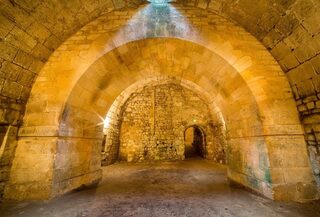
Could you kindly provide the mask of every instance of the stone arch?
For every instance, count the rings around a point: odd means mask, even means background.
[[[118,95],[115,99],[110,107],[106,115],[106,119],[108,119],[108,123],[109,127],[104,129],[104,134],[107,135],[106,142],[105,150],[103,158],[103,164],[106,165],[110,164],[114,162],[118,159],[118,151],[120,142],[119,140],[121,120],[122,118],[121,113],[125,104],[132,95],[140,91],[147,86],[154,86],[166,84],[173,84],[178,85],[182,87],[195,93],[200,99],[204,101],[210,110],[209,109],[210,114],[209,114],[212,124],[216,131],[220,131],[216,138],[223,144],[225,144],[225,122],[221,113],[214,101],[206,91],[200,87],[191,82],[184,79],[180,78],[165,76],[155,76],[138,81],[128,87]],[[195,124],[191,121],[190,121],[184,125]],[[213,154],[211,152],[211,159]]]
[[[185,158],[194,156],[189,149],[189,153],[187,153],[186,146],[187,148],[186,142],[186,138],[187,134],[186,134],[189,129],[191,129],[194,131],[193,134],[193,140],[191,146],[194,146],[195,138],[195,134],[194,136],[196,130],[198,130],[199,131],[201,135],[200,136],[201,143],[199,144],[195,144],[196,147],[193,147],[197,153],[197,154],[203,158],[205,158],[207,150],[206,132],[202,127],[197,125],[198,124],[193,124],[187,126],[184,131],[185,151]],[[199,138],[196,138],[196,140],[198,140]],[[199,136],[200,135],[196,135],[197,136]],[[198,141],[195,142],[199,143],[198,142]],[[195,149],[198,148],[198,150]]]
[[[244,157],[251,159],[253,164],[244,171],[242,165],[230,165],[229,177],[274,199],[289,199],[298,200],[303,199],[303,193],[297,191],[297,184],[302,182],[301,177],[309,177],[305,182],[304,189],[313,189],[310,165],[306,161],[305,143],[303,139],[303,134],[289,85],[281,69],[267,51],[251,36],[241,28],[212,13],[202,12],[208,16],[199,23],[191,14],[198,13],[199,9],[195,9],[190,12],[187,7],[179,7],[168,20],[164,20],[165,24],[183,23],[186,27],[175,31],[167,31],[171,25],[166,25],[155,35],[150,36],[149,32],[156,31],[155,27],[143,25],[146,10],[136,12],[137,17],[127,18],[115,25],[113,29],[103,27],[103,23],[110,18],[110,14],[106,14],[85,27],[63,44],[51,57],[35,83],[24,120],[24,125],[21,129],[17,152],[13,167],[13,178],[16,171],[23,169],[17,161],[24,160],[19,154],[29,147],[30,139],[36,147],[45,144],[50,148],[48,165],[39,165],[36,170],[41,171],[51,167],[48,178],[40,177],[23,180],[12,178],[8,186],[7,191],[11,197],[31,197],[29,183],[45,179],[45,183],[36,187],[48,189],[39,197],[44,198],[51,197],[69,190],[80,183],[85,183],[98,179],[99,173],[98,160],[94,158],[87,167],[90,172],[73,179],[63,179],[63,182],[54,175],[56,171],[54,162],[56,147],[63,147],[66,142],[74,145],[78,144],[77,139],[91,139],[96,143],[101,142],[101,137],[94,127],[77,131],[59,121],[71,118],[69,108],[65,109],[72,97],[72,92],[77,88],[84,100],[87,96],[92,99],[92,93],[86,89],[97,88],[96,78],[92,77],[86,78],[90,71],[101,72],[106,67],[111,67],[111,63],[130,62],[134,62],[127,46],[133,46],[152,48],[151,43],[143,45],[147,40],[142,40],[135,43],[128,43],[139,39],[160,38],[155,40],[167,42],[165,37],[184,39],[179,42],[172,40],[146,52],[150,55],[155,53],[161,61],[162,48],[167,54],[175,50],[180,53],[172,44],[178,44],[181,49],[187,47],[194,51],[194,60],[200,61],[196,68],[190,70],[184,75],[186,79],[205,87],[208,92],[214,93],[215,99],[228,115],[229,129],[232,134],[230,141],[232,148],[229,153],[236,162]],[[283,150],[289,143],[296,144],[289,155],[296,156],[302,152],[301,161],[294,165],[285,165],[282,160]],[[85,111],[87,119],[80,123],[93,122],[95,127],[98,119],[89,119],[94,112],[101,116],[102,111]],[[241,120],[231,115],[236,104],[245,104],[240,111]],[[79,42],[82,34],[88,34],[92,38],[80,46],[73,46]],[[304,169],[299,170],[300,174],[294,181],[286,178],[295,172],[297,166]],[[203,57],[210,58],[211,67],[200,62]],[[143,30],[136,35],[131,30],[138,26],[143,26]],[[261,164],[253,157],[253,153],[265,159]],[[110,61],[103,66],[98,62],[108,56]],[[162,64],[153,64],[149,56],[154,73]],[[227,100],[233,103],[234,108],[225,109]],[[96,153],[96,144],[86,151],[92,153]],[[169,71],[177,73],[174,66],[169,64]],[[216,71],[215,78],[209,72],[213,67]],[[129,72],[129,64],[120,70]],[[218,28],[226,28],[231,30],[220,32]],[[56,185],[52,188],[51,181],[56,179]],[[251,152],[238,153],[238,150],[247,150]],[[184,64],[181,58],[179,67],[183,68]],[[33,175],[34,171],[29,169],[26,173]],[[171,54],[168,60],[176,61]],[[241,130],[239,126],[250,126]],[[270,173],[274,177],[271,184]],[[116,85],[115,81],[111,79],[111,84]],[[199,44],[206,48],[201,50]],[[116,57],[122,55],[123,60]],[[187,59],[185,65],[190,66]],[[220,87],[222,82],[226,88]],[[277,87],[275,91],[269,87]],[[257,115],[251,117],[250,112]],[[259,171],[251,171],[255,167]],[[222,77],[223,72],[229,72]],[[210,22],[213,18],[217,22]],[[71,171],[66,171],[69,176]]]
[[[136,58],[131,68],[135,69],[130,72],[131,76],[126,76],[127,70],[121,71],[121,67],[117,68],[116,75],[112,77],[113,81],[106,89],[100,89],[97,95],[96,87],[100,86],[99,83],[105,77],[101,74],[102,78],[96,77],[96,70],[100,70],[107,74],[113,73],[113,69],[105,68],[101,69],[100,66],[108,67],[107,63],[111,61],[115,64],[115,60],[110,60],[115,54],[119,55],[119,51],[115,50],[101,58],[95,63],[79,81],[70,95],[66,109],[69,118],[61,122],[60,134],[68,136],[84,136],[76,133],[84,130],[73,129],[73,127],[79,127],[81,123],[86,122],[86,120],[77,120],[75,115],[71,115],[73,109],[75,114],[83,114],[77,116],[84,117],[91,121],[96,119],[95,123],[88,123],[87,126],[96,126],[97,123],[103,121],[99,117],[104,117],[107,110],[113,101],[129,84],[133,83],[149,76],[160,75],[158,70],[154,70],[155,66],[160,67],[165,75],[171,70],[169,62],[162,62],[160,66],[155,57],[149,58],[141,57],[140,59]],[[205,48],[201,46],[196,46],[191,43],[175,39],[152,39],[134,42],[123,45],[127,48],[120,47],[119,50],[124,49],[136,54],[148,52],[144,50],[144,47],[163,46],[170,45],[178,48],[181,50],[187,50],[200,53],[204,52]],[[202,85],[203,91],[212,91],[205,95],[212,95],[210,98],[216,97],[216,100],[210,99],[210,101],[215,103],[220,100],[223,101],[225,97],[220,95],[217,89],[226,89],[218,85],[214,88],[205,80],[201,79],[190,81],[190,73],[194,73],[194,69],[190,69],[185,71],[185,79],[172,73],[171,76],[176,76],[178,81],[185,80],[188,85],[195,89],[200,88],[196,86]],[[257,114],[258,110],[254,99],[250,92],[243,82],[241,82],[241,78],[237,77],[239,88],[234,87],[234,89],[242,92],[245,98],[238,96],[238,100],[244,102],[243,107],[247,107],[247,111],[243,110],[242,115],[246,114],[249,118],[250,114]],[[207,57],[198,65],[219,60],[216,64],[222,59],[211,53],[211,55],[207,54]],[[231,77],[230,72],[234,77],[236,72],[231,68],[226,67],[225,70],[218,73],[224,74],[225,78]],[[259,115],[253,115],[250,123],[256,123],[254,128],[263,128],[260,122],[257,118]],[[149,62],[150,67],[149,74],[145,77],[144,65],[140,65],[140,61]],[[176,62],[182,62],[182,59],[189,56],[187,51],[184,55],[177,56]],[[172,51],[168,50],[164,50],[162,56],[172,56]],[[93,105],[94,109],[92,107],[93,102],[101,102],[100,99],[103,99],[106,104],[97,105]],[[205,78],[211,71],[204,71],[202,76]],[[95,84],[88,85],[89,81],[94,77]],[[86,94],[84,98],[79,98],[84,90]],[[216,112],[221,110],[217,105],[214,109]],[[97,111],[101,111],[100,116],[96,115]],[[94,131],[90,138],[95,137]],[[217,65],[211,65],[210,67],[215,68]],[[120,57],[121,62],[125,57]],[[85,132],[86,136],[91,132]],[[91,104],[83,103],[84,102],[91,102]],[[234,134],[238,133],[231,129]],[[220,105],[227,104],[220,102]],[[191,84],[196,82],[197,85]],[[204,84],[198,82],[206,82]],[[64,131],[65,128],[69,131]],[[143,45],[146,43],[148,46]],[[246,102],[250,104],[248,106]]]

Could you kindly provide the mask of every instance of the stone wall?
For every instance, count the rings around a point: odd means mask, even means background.
[[[119,137],[120,133],[120,129],[122,118],[121,114],[122,108],[126,103],[133,93],[141,92],[144,87],[152,85],[154,86],[158,85],[171,84],[181,85],[182,87],[192,91],[193,92],[206,102],[211,102],[209,107],[211,108],[211,115],[215,123],[214,128],[215,137],[214,135],[215,144],[219,144],[219,146],[214,149],[215,154],[210,156],[221,156],[218,158],[213,158],[213,160],[221,163],[225,163],[225,155],[224,150],[226,146],[226,134],[225,125],[222,119],[223,119],[219,110],[215,110],[216,108],[210,97],[203,88],[194,84],[183,79],[176,80],[176,78],[168,76],[155,76],[146,78],[135,83],[128,87],[117,96],[112,103],[107,113],[104,123],[104,138],[102,152],[102,166],[110,165],[118,160],[120,142]],[[110,91],[107,92],[110,94]]]
[[[217,150],[223,151],[222,144],[216,143],[214,137],[216,133],[214,128],[209,109],[207,104],[191,91],[186,89],[179,85],[173,84],[165,84],[154,86],[146,86],[139,92],[133,93],[123,108],[122,113],[122,119],[120,137],[120,151],[119,156],[121,160],[132,162],[148,160],[181,160],[185,158],[184,152],[185,148],[184,133],[189,126],[195,125],[201,127],[204,132],[206,140],[204,157],[215,160],[219,159],[224,162],[224,159],[220,159],[223,154],[216,151]]]

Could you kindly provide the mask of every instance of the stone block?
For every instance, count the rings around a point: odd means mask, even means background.
[[[19,51],[14,59],[14,62],[19,65],[23,67],[24,68],[28,69],[32,63],[33,61],[33,57],[32,57],[27,53],[24,52],[20,50]]]
[[[289,70],[293,68],[294,68],[300,64],[297,59],[294,55],[295,54],[291,53],[290,54],[286,56],[283,60],[280,61],[281,64],[285,66],[285,68]]]
[[[4,76],[2,77],[8,79],[12,81],[17,81],[18,78],[20,74],[23,69],[22,67],[13,63],[5,61],[2,65],[1,69],[0,70],[3,74],[0,75]]]
[[[51,53],[51,51],[47,48],[41,44],[39,42],[34,48],[31,53],[33,56],[39,60],[43,61],[41,62],[46,62],[48,59]]]
[[[39,60],[33,60],[32,64],[30,65],[29,70],[37,74],[38,74],[44,65],[44,62],[43,62]]]
[[[316,22],[316,20],[320,20],[320,16],[318,12],[315,13],[311,15],[313,16],[311,16],[303,21],[302,25],[306,28],[311,35],[315,35],[319,33],[320,31],[320,23],[318,22]]]
[[[278,61],[283,59],[288,55],[291,53],[291,49],[282,41],[280,42],[276,45],[276,46],[272,48],[271,52],[275,58],[277,58]]]
[[[19,50],[7,42],[5,41],[0,40],[0,49],[1,51],[5,51],[7,52],[2,52],[0,53],[0,57],[4,59],[9,61],[10,62],[13,60],[16,55],[18,51]]]
[[[307,110],[307,106],[304,104],[298,106],[298,110],[299,112],[303,112]]]
[[[19,99],[19,98],[21,94],[22,88],[23,86],[16,82],[5,81],[1,94],[4,96],[6,96],[15,99]]]
[[[35,79],[36,75],[36,74],[28,70],[23,70],[20,74],[20,75],[17,80],[18,83],[24,86],[28,86],[31,87]]]
[[[308,102],[310,103],[306,103],[308,104],[306,105],[309,111],[310,110],[315,108],[315,106],[314,102]]]
[[[210,1],[208,8],[209,11],[212,11],[218,13],[221,11],[222,7],[222,3],[219,1]]]
[[[43,44],[52,51],[56,49],[61,44],[61,40],[59,38],[52,34],[53,35],[51,35],[47,38],[45,43]]]
[[[48,39],[51,34],[51,33],[48,29],[38,22],[33,22],[26,30],[27,33],[35,38],[38,42],[43,43]]]
[[[301,45],[302,44],[306,42],[309,38],[310,37],[307,31],[300,25],[294,29],[294,31],[289,36],[284,39],[284,41],[291,49],[295,49]]]
[[[287,73],[289,81],[293,84],[299,84],[299,82],[307,80],[311,80],[316,74],[312,65],[310,62],[305,62],[305,63],[301,65],[296,68],[291,70]],[[313,87],[312,83],[311,85],[306,87],[307,88],[311,88]]]
[[[6,16],[0,15],[0,24],[1,22],[0,31],[0,38],[4,39],[13,28],[14,27],[14,23],[5,17]]]
[[[262,43],[267,47],[272,48],[279,42],[283,40],[284,36],[279,32],[275,29],[273,29],[262,39]]]
[[[282,35],[287,36],[293,32],[299,25],[299,20],[296,18],[294,13],[287,13],[285,16],[281,17],[281,18],[278,23],[275,24],[275,27]]]
[[[316,55],[317,51],[314,50],[312,46],[308,46],[304,44],[300,45],[299,47],[295,49],[293,53],[300,63],[302,63]]]
[[[33,37],[28,34],[23,30],[15,26],[8,36],[6,37],[6,41],[10,43],[11,44],[13,44],[18,48],[26,52],[28,52],[30,51],[36,46],[37,42]]]

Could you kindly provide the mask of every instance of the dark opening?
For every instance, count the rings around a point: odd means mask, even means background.
[[[203,158],[205,157],[205,137],[202,130],[199,127],[195,126],[191,126],[185,130],[184,136],[185,140],[185,158],[188,158],[195,157],[199,156]]]

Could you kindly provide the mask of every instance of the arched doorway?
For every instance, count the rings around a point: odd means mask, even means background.
[[[185,158],[200,157],[205,158],[205,147],[206,143],[205,139],[205,135],[201,129],[198,126],[194,125],[187,128],[184,133],[185,153]]]

